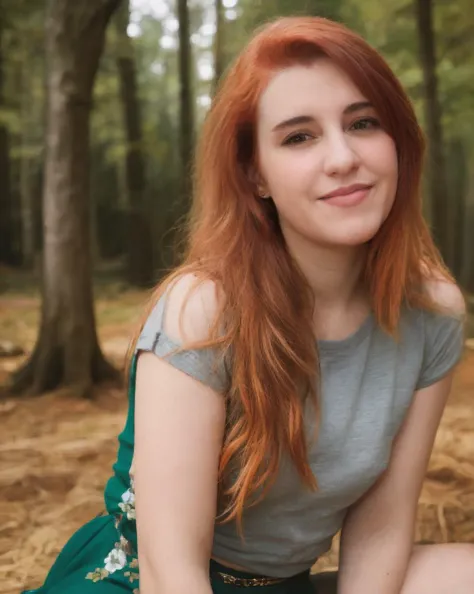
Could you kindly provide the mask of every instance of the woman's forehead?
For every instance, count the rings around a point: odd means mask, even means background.
[[[293,118],[302,115],[309,115],[316,116],[332,113],[343,112],[349,104],[366,101],[367,99],[346,73],[327,58],[316,59],[311,65],[295,65],[280,70],[273,75],[260,97],[258,113],[258,118],[262,124],[271,128],[278,125],[280,121]]]

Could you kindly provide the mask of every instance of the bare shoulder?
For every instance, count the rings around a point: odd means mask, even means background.
[[[425,285],[428,293],[431,298],[441,309],[445,310],[448,314],[456,316],[463,316],[466,312],[466,305],[464,297],[459,287],[454,283],[444,279],[436,278],[427,280]]]
[[[168,291],[166,303],[164,326],[165,330],[172,338],[177,339],[181,342],[190,341],[200,341],[208,338],[210,329],[218,314],[222,300],[218,297],[217,284],[210,280],[203,280],[191,273],[186,273],[173,282]]]

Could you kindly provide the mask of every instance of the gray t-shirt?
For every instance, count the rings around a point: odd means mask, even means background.
[[[463,320],[419,310],[404,309],[401,317],[399,339],[395,341],[380,329],[371,315],[352,336],[340,341],[318,341],[321,365],[321,417],[318,437],[309,450],[309,461],[320,487],[315,493],[304,487],[288,459],[283,459],[277,480],[263,501],[245,511],[243,522],[244,540],[240,538],[235,523],[215,525],[213,557],[242,566],[254,573],[276,577],[288,577],[310,568],[318,557],[330,549],[333,537],[339,531],[348,508],[368,490],[387,467],[393,442],[412,400],[415,391],[436,382],[449,372],[459,360],[463,349]],[[170,364],[218,390],[225,390],[228,379],[224,367],[216,372],[211,351],[188,351],[167,358]],[[165,298],[161,298],[149,317],[137,344],[137,350],[153,351],[161,358],[178,346],[164,331],[162,325]],[[307,435],[314,435],[314,410],[309,402],[305,410]]]

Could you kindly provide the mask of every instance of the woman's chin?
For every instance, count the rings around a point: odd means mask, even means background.
[[[344,229],[340,228],[336,230],[336,228],[332,234],[327,234],[326,238],[329,245],[340,247],[356,247],[364,245],[371,241],[378,232],[381,225],[377,224],[370,225],[364,224],[366,225],[351,226],[353,227]]]

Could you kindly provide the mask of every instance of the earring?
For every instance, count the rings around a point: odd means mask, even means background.
[[[263,199],[267,199],[270,198],[270,194],[258,191],[260,192],[258,193],[259,197]]]

